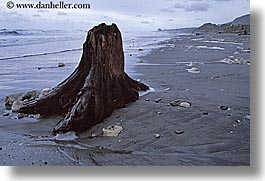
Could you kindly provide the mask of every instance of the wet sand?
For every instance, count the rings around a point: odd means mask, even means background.
[[[125,108],[117,110],[102,123],[84,132],[77,133],[78,139],[60,140],[51,133],[52,129],[61,118],[60,116],[43,119],[26,118],[20,119],[15,119],[16,115],[9,117],[0,116],[0,165],[26,165],[30,166],[65,165],[179,165],[250,165],[250,121],[247,116],[250,112],[250,66],[246,64],[241,65],[221,63],[217,61],[229,56],[241,57],[245,59],[249,59],[250,54],[243,51],[249,48],[249,36],[225,35],[183,35],[182,37],[162,42],[165,48],[160,48],[141,58],[144,63],[136,63],[135,71],[142,74],[135,74],[134,78],[139,79],[156,90],[141,97],[138,101],[129,105]],[[115,137],[102,137],[102,128],[115,124],[122,126],[124,131]],[[173,107],[169,103],[177,99],[190,102],[192,107],[185,108],[177,106]],[[191,68],[185,65],[191,63],[201,71],[195,75],[185,70]],[[4,98],[1,98],[0,110],[1,116],[4,111]],[[219,106],[227,106],[229,110],[222,110]],[[183,134],[177,134],[175,130],[183,130]],[[159,138],[154,136],[159,133]],[[237,50],[239,54],[234,54]],[[215,47],[211,49],[206,47]],[[157,102],[159,98],[163,99]]]

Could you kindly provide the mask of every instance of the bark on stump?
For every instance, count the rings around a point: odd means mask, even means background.
[[[53,131],[56,132],[66,132],[72,130],[82,130],[87,129],[103,121],[103,120],[111,115],[114,109],[125,107],[126,104],[136,101],[139,98],[138,91],[150,89],[144,84],[134,80],[127,75],[124,71],[124,58],[121,34],[119,30],[115,24],[108,26],[104,24],[100,24],[89,31],[87,37],[86,41],[83,45],[83,52],[80,63],[73,73],[66,79],[52,90],[49,94],[35,101],[25,103],[23,107],[18,111],[22,113],[47,115],[58,114],[66,115],[56,126]]]

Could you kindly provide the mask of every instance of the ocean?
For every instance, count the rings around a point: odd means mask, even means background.
[[[66,77],[72,73],[79,62],[82,54],[82,46],[85,41],[87,32],[83,30],[68,31],[62,30],[45,30],[23,29],[0,29],[0,97],[2,98],[9,94],[28,91],[34,89],[41,89],[55,86],[65,79]],[[151,51],[164,45],[158,43],[170,39],[176,35],[169,32],[157,32],[144,32],[138,33],[126,32],[122,33],[125,58],[125,70],[132,78],[138,74],[133,69],[136,64],[137,60],[151,52]],[[66,67],[58,67],[58,63],[64,63]]]

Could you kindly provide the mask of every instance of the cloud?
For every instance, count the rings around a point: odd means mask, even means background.
[[[34,14],[31,16],[36,17],[40,17],[42,16],[38,14]]]
[[[148,21],[141,21],[141,24],[152,24],[152,22]]]
[[[183,9],[187,12],[194,12],[198,13],[199,12],[203,12],[208,11],[208,10],[210,6],[208,3],[188,3],[188,1],[184,1],[184,3],[176,3],[174,6],[174,8],[179,9]],[[200,0],[191,0],[194,1],[202,1]]]
[[[201,12],[208,11],[208,10],[210,6],[209,4],[205,3],[196,3],[198,4],[193,4],[189,5],[184,9],[189,12],[190,11],[197,12]]]
[[[162,8],[163,9],[159,9],[159,11],[166,13],[174,13],[176,11],[172,9]]]
[[[29,21],[29,19],[24,16],[23,15],[16,12],[17,11],[12,11],[8,12],[6,11],[2,11],[0,8],[0,21],[5,22],[22,22]]]
[[[67,15],[67,13],[60,11],[56,14],[58,15],[62,15],[63,16]]]
[[[41,9],[36,12],[42,13],[46,13],[50,11],[47,10]]]
[[[102,16],[99,18],[104,19],[108,19],[110,17],[106,16]]]

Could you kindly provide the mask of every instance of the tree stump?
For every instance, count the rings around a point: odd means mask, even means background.
[[[88,32],[87,38],[83,46],[83,52],[80,63],[73,73],[66,79],[52,90],[49,94],[34,101],[28,102],[18,111],[22,113],[47,115],[58,114],[65,115],[64,119],[58,122],[53,131],[56,132],[66,132],[74,129],[74,131],[87,129],[101,122],[106,118],[110,116],[115,109],[125,107],[128,103],[136,101],[139,98],[138,91],[143,90],[147,90],[150,88],[144,84],[134,80],[127,75],[124,71],[124,58],[121,34],[115,23],[109,26],[103,23],[95,27]]]

